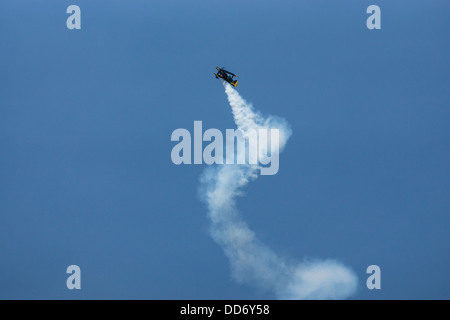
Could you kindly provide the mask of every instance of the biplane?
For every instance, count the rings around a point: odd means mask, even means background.
[[[216,68],[218,71],[219,72],[215,73],[214,74],[218,80],[220,78],[222,79],[230,84],[235,87],[239,86],[238,85],[238,80],[235,80],[234,77],[238,78],[238,76],[228,71],[223,68],[216,67]]]

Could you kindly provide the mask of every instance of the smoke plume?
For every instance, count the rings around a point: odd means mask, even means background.
[[[294,264],[289,263],[258,240],[254,232],[250,229],[237,210],[236,201],[237,197],[242,196],[242,190],[251,181],[258,177],[259,165],[242,164],[244,165],[222,165],[208,167],[201,176],[200,195],[207,205],[209,218],[211,223],[211,236],[223,249],[230,262],[233,276],[238,282],[247,284],[270,291],[279,299],[343,299],[349,297],[355,292],[357,284],[357,278],[353,271],[339,262],[333,260],[311,261]],[[224,82],[225,89],[233,114],[237,128],[245,134],[261,128],[270,129],[278,129],[280,133],[279,148],[281,153],[291,133],[289,126],[285,120],[275,117],[264,117],[255,111],[229,84]]]

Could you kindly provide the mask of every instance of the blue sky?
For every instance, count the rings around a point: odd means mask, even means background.
[[[238,209],[262,242],[279,254],[301,262],[304,258],[337,259],[353,269],[360,280],[354,299],[450,299],[450,265],[450,139],[448,126],[450,114],[450,46],[448,14],[450,3],[444,0],[426,1],[196,1],[17,1],[1,1],[0,5],[0,299],[273,299],[271,294],[233,281],[226,256],[208,234],[207,210],[198,197],[199,178],[206,165],[174,165],[171,160],[171,132],[179,127],[193,131],[194,120],[202,120],[204,128],[233,129],[233,119],[222,85],[212,76],[216,66],[225,66],[240,76],[239,93],[262,113],[281,116],[290,123],[293,133],[280,159],[279,173],[253,181],[238,202]],[[73,264],[81,266],[82,290],[72,292],[66,288],[66,267]],[[82,8],[82,30],[66,29],[66,8],[73,3]],[[382,290],[370,291],[365,287],[367,266],[380,265]],[[379,4],[382,14],[382,30],[367,30],[366,25],[368,5]]]

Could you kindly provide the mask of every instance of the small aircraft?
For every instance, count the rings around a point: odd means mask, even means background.
[[[216,67],[216,69],[219,71],[216,73],[214,73],[217,79],[221,78],[235,87],[239,86],[238,85],[238,80],[235,80],[234,77],[237,77],[238,79],[238,76],[228,71],[223,68]]]

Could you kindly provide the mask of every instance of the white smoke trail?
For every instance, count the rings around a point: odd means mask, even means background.
[[[252,180],[257,178],[258,165],[222,165],[207,168],[201,178],[201,196],[208,206],[208,215],[211,221],[211,234],[213,238],[223,249],[230,262],[234,278],[239,282],[251,284],[273,292],[280,299],[343,299],[349,297],[355,292],[357,284],[357,278],[353,271],[338,262],[331,260],[306,262],[295,265],[290,265],[259,241],[240,216],[236,207],[236,197],[242,195],[242,189]],[[280,130],[279,151],[283,149],[291,133],[286,121],[272,117],[265,118],[255,112],[251,106],[228,84],[224,83],[225,89],[234,117],[237,127],[245,133],[250,129],[264,128],[268,129],[275,128]]]

